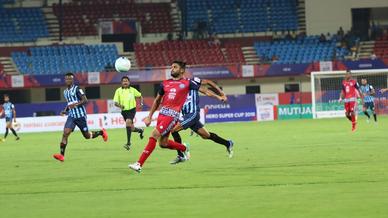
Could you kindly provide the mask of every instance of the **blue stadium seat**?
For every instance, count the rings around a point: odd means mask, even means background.
[[[336,43],[335,37],[326,42],[319,42],[319,36],[308,36],[303,39],[291,40],[284,40],[269,42],[256,42],[254,45],[258,57],[265,61],[271,61],[274,55],[279,59],[276,63],[285,63],[289,64],[296,63],[296,64],[303,63],[310,63],[315,61],[319,61],[332,60],[335,54],[337,60],[341,60],[350,52],[344,48],[337,48]]]
[[[102,71],[108,65],[113,66],[114,62],[118,56],[117,46],[113,45],[66,45],[62,46],[50,46],[34,47],[29,49],[30,56],[25,52],[15,52],[11,55],[20,72],[23,74],[36,74],[40,75],[49,74],[63,74],[67,72],[71,72],[75,73],[80,72],[85,72]]]
[[[291,30],[298,30],[297,8],[296,1],[284,0],[246,0],[242,1],[228,0],[214,0],[210,1],[204,0],[187,0],[187,25],[189,30],[193,30],[196,23],[202,21],[206,21],[211,31],[218,33],[252,32],[276,31]]]
[[[41,8],[0,8],[0,42],[14,42],[35,41],[40,37],[45,37],[49,36],[45,18],[41,9]]]

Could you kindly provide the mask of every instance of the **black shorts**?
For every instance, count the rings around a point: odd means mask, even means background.
[[[70,128],[73,132],[75,128],[77,125],[79,129],[83,132],[87,132],[89,131],[86,118],[87,117],[75,118],[68,116],[64,128]]]
[[[374,110],[375,106],[374,107],[374,102],[365,102],[364,104],[364,108],[367,109]]]
[[[127,110],[123,110],[121,113],[124,119],[125,120],[129,119],[133,121],[134,117],[135,119],[136,112],[136,108],[132,108],[134,109]]]
[[[196,132],[201,128],[204,126],[200,121],[200,114],[198,113],[189,113],[191,114],[186,114],[181,117],[180,122],[183,128],[184,129],[185,129],[189,128],[195,132]]]

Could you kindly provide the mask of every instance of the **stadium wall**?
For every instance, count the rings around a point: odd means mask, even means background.
[[[332,33],[336,33],[339,27],[342,26],[345,32],[351,29],[352,23],[351,8],[375,8],[388,7],[388,0],[362,0],[364,1],[356,0],[324,0],[326,1],[318,0],[305,0],[306,14],[306,27],[308,35],[316,35],[329,32]]]

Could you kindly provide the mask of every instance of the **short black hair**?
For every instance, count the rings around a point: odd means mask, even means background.
[[[9,94],[3,94],[3,97],[9,97]]]
[[[122,82],[124,79],[127,79],[129,82],[130,80],[128,76],[123,76],[121,79]]]
[[[73,76],[74,78],[74,74],[70,72],[68,73],[66,73],[65,76]]]
[[[174,60],[176,61],[173,61],[173,65],[174,63],[179,65],[181,68],[185,69],[186,67],[186,63],[182,61],[178,60]]]
[[[351,74],[351,70],[346,70],[347,75],[348,74]]]

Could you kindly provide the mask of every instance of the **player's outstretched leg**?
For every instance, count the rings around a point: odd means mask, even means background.
[[[227,140],[219,136],[215,133],[211,132],[209,132],[203,127],[201,128],[199,128],[196,132],[204,139],[209,139],[216,143],[220,144],[225,146],[229,157],[231,158],[233,155],[233,150],[234,144],[232,140]]]
[[[9,127],[8,129],[7,127],[4,135],[4,139],[8,138],[7,137],[9,132]]]
[[[16,132],[13,128],[10,128],[13,134],[16,138],[16,140],[19,140],[20,139]]]
[[[367,122],[369,123],[370,120],[370,116],[367,110],[362,111],[364,112],[364,113],[367,117]]]
[[[171,163],[169,164],[176,164],[184,162],[189,159],[189,157],[187,154],[186,156],[184,152],[177,150],[177,157],[169,162]],[[182,140],[180,135],[179,132],[173,132],[172,135],[174,139],[175,142],[182,144]],[[183,144],[187,147],[188,147],[188,144]],[[190,153],[188,152],[187,152],[186,153]]]
[[[352,126],[352,130],[353,132],[356,131],[357,125],[356,118],[357,120],[355,113],[356,112],[351,112],[351,116]]]
[[[68,138],[72,131],[73,130],[69,128],[65,128],[63,134],[62,139],[60,145],[60,153],[54,154],[53,157],[59,161],[63,162],[65,159],[65,153],[67,145]]]
[[[129,168],[139,173],[141,172],[142,167],[155,148],[156,146],[157,139],[161,138],[160,137],[160,134],[157,129],[154,129],[151,136],[148,141],[148,142],[139,158],[137,162],[128,165]]]

